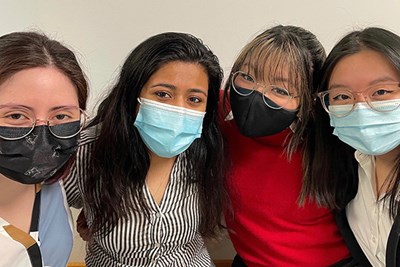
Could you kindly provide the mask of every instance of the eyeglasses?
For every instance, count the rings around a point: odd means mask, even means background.
[[[58,138],[67,139],[75,136],[81,131],[86,122],[88,115],[78,107],[63,107],[53,111],[46,120],[38,119],[36,117],[32,110],[22,106],[14,106],[4,105],[0,107],[0,138],[7,140],[16,140],[21,139],[29,135],[36,126],[38,122],[45,122],[51,134]]]
[[[324,109],[329,113],[338,117],[344,117],[350,114],[354,109],[357,102],[357,95],[361,95],[367,103],[370,108],[378,112],[389,112],[396,109],[400,106],[400,85],[399,81],[394,83],[388,83],[372,86],[360,92],[354,92],[346,88],[336,88],[318,93],[317,96],[319,97]],[[398,99],[399,101],[392,101]]]
[[[273,85],[268,85],[262,84],[257,82],[255,78],[249,74],[241,71],[236,71],[232,76],[231,84],[236,93],[242,96],[249,96],[260,87],[263,88],[261,92],[263,96],[264,103],[269,107],[273,109],[281,109],[286,107],[292,99],[300,97],[298,96],[293,96],[287,89],[283,88]]]

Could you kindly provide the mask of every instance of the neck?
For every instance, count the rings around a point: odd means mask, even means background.
[[[1,174],[0,175],[0,206],[4,207],[9,205],[14,201],[10,201],[18,198],[18,196],[22,195],[28,191],[32,191],[35,187],[34,185],[24,184],[15,181],[8,178]]]
[[[177,157],[177,156],[170,158],[164,158],[159,156],[152,152],[149,152],[150,158],[150,168],[156,167],[161,167],[165,165],[169,165],[174,163]]]
[[[172,168],[177,157],[169,158],[163,158],[153,153],[150,153],[150,166],[146,178],[146,183],[151,194],[152,194],[154,201],[158,204],[160,204],[163,196],[168,184]]]
[[[13,225],[23,231],[28,233],[30,228],[32,213],[35,197],[35,185],[27,185],[16,182],[0,174],[0,217],[9,223]]]
[[[376,160],[382,162],[386,164],[389,164],[394,165],[396,161],[400,154],[400,146],[399,146],[394,149],[382,155],[379,155],[375,156]]]

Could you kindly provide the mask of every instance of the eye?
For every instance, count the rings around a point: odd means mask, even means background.
[[[10,112],[3,117],[5,117],[10,120],[21,121],[27,120],[31,121],[33,120],[30,115],[26,114],[28,113],[13,111],[15,112]]]
[[[339,88],[335,89],[331,89],[333,90],[327,92],[329,93],[325,96],[327,96],[330,103],[334,105],[340,105],[349,104],[353,103],[354,97],[351,91],[345,89]]]
[[[335,101],[340,101],[352,99],[351,98],[349,95],[343,94],[338,94],[333,96],[332,95],[332,99]]]
[[[194,97],[189,97],[188,100],[189,102],[194,103],[200,103],[204,101],[201,99],[202,98],[196,97],[192,96]]]
[[[154,92],[155,95],[160,98],[171,98],[171,96],[168,92],[162,91],[158,91]]]
[[[19,120],[28,119],[27,117],[22,114],[16,113],[14,114],[12,114],[8,115],[8,118],[15,120]]]
[[[30,127],[34,123],[35,117],[31,110],[21,106],[10,106],[4,105],[6,106],[0,106],[0,126],[19,127]]]
[[[288,91],[286,89],[277,87],[272,87],[271,92],[276,95],[278,96],[289,97],[290,95]]]
[[[248,82],[250,82],[254,83],[255,81],[255,79],[251,76],[247,74],[243,73],[240,73],[240,77],[244,80]]]
[[[49,121],[50,125],[52,125],[66,123],[75,121],[80,120],[80,113],[81,115],[79,108],[63,108],[65,109],[57,110],[49,116]]]
[[[49,121],[51,125],[57,124],[60,124],[70,122],[74,120],[74,118],[70,115],[72,114],[62,113],[58,113],[53,115],[49,118]]]
[[[392,93],[393,91],[393,90],[382,88],[377,89],[373,90],[372,94],[370,95],[375,96],[381,96]]]
[[[25,113],[19,112],[8,112],[4,114],[1,114],[0,123],[0,125],[5,126],[29,126],[33,123],[34,119],[32,117]]]
[[[57,114],[54,118],[54,119],[59,120],[63,120],[66,119],[71,117],[65,114]]]

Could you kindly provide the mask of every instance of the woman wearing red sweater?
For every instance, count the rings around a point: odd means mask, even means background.
[[[320,69],[326,56],[323,47],[313,34],[299,27],[279,25],[265,31],[245,46],[234,64],[224,89],[225,113],[222,126],[227,142],[232,165],[228,186],[233,212],[227,212],[226,221],[230,236],[237,253],[232,266],[305,266],[309,267],[334,266],[352,266],[352,260],[335,223],[331,210],[319,207],[301,194],[302,186],[303,169],[302,164],[303,148],[307,141],[307,129],[310,123],[313,103],[312,95],[315,91]]]

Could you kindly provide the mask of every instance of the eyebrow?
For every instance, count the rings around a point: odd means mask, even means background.
[[[31,111],[34,111],[34,108],[29,106],[17,104],[9,103],[5,104],[0,106],[15,107],[17,107],[27,109]],[[66,105],[62,106],[59,106],[53,107],[49,110],[52,111],[65,108],[79,108],[78,106],[70,105]]]
[[[369,85],[371,86],[372,85],[378,84],[382,82],[400,82],[396,80],[389,76],[385,76],[383,77],[382,77],[372,81]]]
[[[176,86],[169,84],[163,83],[159,83],[151,86],[150,88],[159,87],[164,87],[175,91],[177,90]],[[200,93],[206,96],[206,97],[208,96],[206,92],[204,90],[197,88],[191,88],[190,87],[189,92],[196,93]]]
[[[52,111],[60,109],[69,108],[79,108],[79,106],[69,105],[65,105],[63,106],[57,106],[50,109]]]
[[[384,76],[379,78],[378,78],[370,82],[369,81],[368,87],[384,82],[400,82],[396,80],[389,76]],[[348,87],[342,84],[334,84],[330,86],[329,85],[328,90],[339,88],[343,88],[342,87],[348,88]]]

